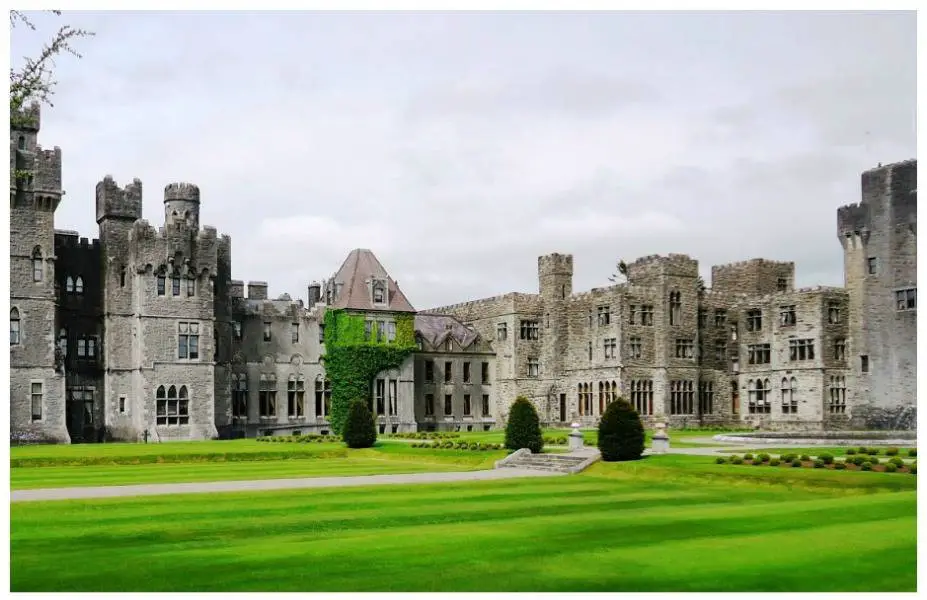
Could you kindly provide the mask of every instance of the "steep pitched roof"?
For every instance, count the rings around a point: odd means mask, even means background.
[[[333,283],[342,284],[341,291],[332,303],[332,308],[342,308],[362,310],[385,310],[403,312],[415,312],[415,310],[371,250],[367,249],[354,249],[349,254],[340,268],[333,278]],[[369,284],[371,276],[381,279],[386,279],[388,283],[388,306],[374,305],[371,299]]]
[[[433,314],[417,313],[414,322],[416,333],[426,340],[433,347],[439,347],[449,337],[455,340],[461,348],[467,348],[477,340],[480,336],[474,329],[464,324],[452,316]]]

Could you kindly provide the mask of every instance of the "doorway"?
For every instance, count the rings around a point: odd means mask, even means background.
[[[96,429],[94,421],[94,391],[86,389],[69,389],[67,393],[66,412],[67,429],[72,443],[87,443],[96,441]]]
[[[561,393],[559,397],[559,407],[560,417],[559,421],[564,424],[567,420],[566,415],[566,393]]]

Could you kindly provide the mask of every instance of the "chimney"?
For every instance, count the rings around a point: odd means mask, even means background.
[[[314,282],[308,286],[308,295],[307,308],[311,309],[316,304],[321,301],[321,284],[317,282]]]
[[[267,282],[255,281],[249,281],[247,286],[248,288],[248,300],[267,300],[267,295],[268,286]]]
[[[229,296],[232,298],[244,298],[244,282],[240,280],[231,280],[229,283]]]

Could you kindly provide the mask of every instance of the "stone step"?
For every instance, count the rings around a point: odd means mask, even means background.
[[[587,459],[584,457],[567,457],[554,459],[542,456],[538,456],[526,456],[515,459],[519,462],[544,463],[559,464],[565,464],[570,465],[580,463]]]
[[[567,469],[561,465],[550,465],[528,464],[509,463],[501,466],[501,468],[517,468],[535,470],[555,472],[565,472]]]

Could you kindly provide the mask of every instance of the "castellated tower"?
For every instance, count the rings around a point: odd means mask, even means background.
[[[54,236],[54,215],[63,195],[61,187],[61,150],[57,146],[52,150],[44,150],[36,143],[41,121],[39,105],[33,104],[22,112],[10,134],[10,167],[15,176],[10,179],[10,332],[11,338],[10,395],[11,437],[28,436],[41,439],[69,442],[66,426],[64,376],[60,356],[56,353],[55,334],[56,302]]]
[[[538,257],[538,268],[539,290],[544,312],[541,326],[544,330],[542,337],[540,364],[544,366],[546,373],[542,376],[550,376],[563,372],[565,358],[567,354],[569,325],[568,313],[569,301],[572,295],[573,271],[573,255],[554,253]]]
[[[214,414],[215,390],[214,353],[215,309],[214,282],[222,243],[213,227],[199,228],[199,188],[189,183],[172,183],[164,189],[165,225],[157,230],[142,219],[142,183],[137,179],[122,189],[109,176],[97,185],[97,217],[100,228],[104,277],[104,308],[105,418],[114,437],[133,440],[142,437],[145,431],[156,440],[210,438],[216,434]]]
[[[853,421],[861,426],[877,428],[903,428],[913,425],[916,414],[916,286],[917,161],[909,160],[883,166],[864,172],[861,177],[861,202],[837,209],[838,238],[844,250],[845,285],[849,295],[849,336],[847,353],[852,373],[846,387],[857,394],[851,405]]]

